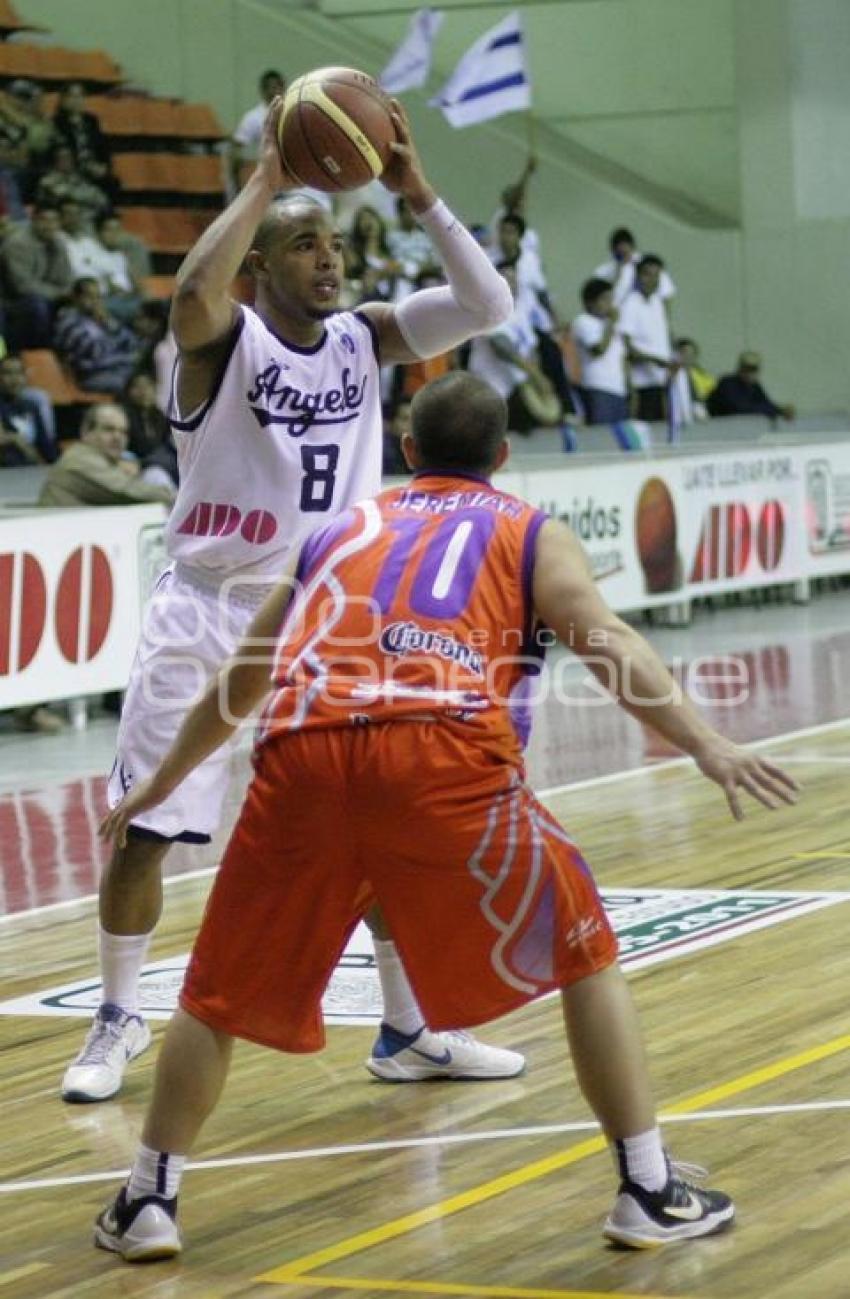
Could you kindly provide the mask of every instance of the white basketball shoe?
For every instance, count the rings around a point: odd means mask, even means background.
[[[128,1063],[139,1055],[151,1044],[150,1029],[140,1016],[126,1012],[116,1005],[106,1003],[99,1008],[81,1051],[64,1075],[61,1091],[63,1100],[73,1103],[88,1103],[106,1100],[117,1094],[121,1087],[124,1072]]]
[[[181,1252],[182,1242],[176,1222],[177,1197],[170,1199],[154,1195],[145,1196],[129,1202],[124,1186],[114,1201],[103,1210],[95,1221],[94,1242],[96,1246],[120,1254],[127,1262],[145,1262],[170,1258]]]
[[[411,1035],[402,1034],[387,1024],[382,1024],[366,1068],[376,1077],[387,1082],[414,1082],[433,1079],[462,1080],[494,1080],[514,1077],[525,1069],[525,1059],[520,1053],[487,1045],[478,1041],[471,1033],[459,1030],[433,1032],[426,1027]]]

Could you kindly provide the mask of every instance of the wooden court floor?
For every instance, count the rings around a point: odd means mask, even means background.
[[[599,1233],[615,1188],[610,1161],[576,1090],[565,1052],[556,1000],[548,1000],[493,1025],[486,1036],[528,1054],[527,1075],[504,1083],[387,1086],[370,1079],[361,1064],[372,1042],[370,1028],[330,1028],[328,1049],[317,1057],[290,1059],[241,1044],[222,1104],[204,1133],[180,1203],[187,1248],[180,1261],[134,1268],[91,1248],[91,1222],[127,1167],[150,1089],[154,1050],[132,1067],[122,1098],[102,1106],[68,1107],[58,1100],[58,1079],[80,1040],[82,1020],[0,1017],[0,1299],[216,1299],[227,1296],[303,1299],[343,1294],[575,1299],[612,1295],[645,1299],[845,1299],[850,1293],[850,907],[843,901],[633,974],[668,1145],[676,1156],[711,1166],[713,1183],[733,1194],[739,1207],[736,1230],[715,1239],[644,1253],[617,1252]],[[727,817],[720,794],[681,762],[552,794],[549,804],[581,844],[602,886],[847,892],[850,902],[847,798],[850,722],[770,744],[767,751],[790,762],[805,789],[798,807],[774,814],[753,806],[740,826]],[[4,998],[86,976],[93,970],[93,909],[90,902],[48,915],[17,918],[0,927]],[[209,880],[193,878],[171,884],[152,958],[189,949]]]

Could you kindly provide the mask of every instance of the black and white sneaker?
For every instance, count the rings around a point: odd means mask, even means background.
[[[182,1241],[176,1223],[177,1197],[170,1199],[155,1195],[144,1196],[132,1201],[127,1200],[126,1187],[122,1187],[117,1197],[96,1219],[94,1231],[95,1246],[120,1254],[127,1262],[143,1262],[170,1258],[182,1252]]]
[[[685,1177],[699,1178],[707,1176],[707,1171],[696,1166],[668,1161],[669,1180],[661,1191],[651,1192],[628,1180],[621,1182],[616,1202],[603,1228],[603,1234],[610,1240],[620,1245],[633,1248],[652,1248],[668,1243],[714,1234],[729,1228],[734,1220],[734,1205],[730,1197],[720,1191],[700,1189]]]

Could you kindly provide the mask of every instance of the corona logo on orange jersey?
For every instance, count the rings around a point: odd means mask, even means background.
[[[745,572],[753,556],[753,541],[755,541],[755,556],[762,570],[769,573],[778,569],[782,561],[786,532],[785,510],[781,502],[773,499],[753,508],[739,501],[709,506],[704,517],[690,575],[691,582],[703,582],[738,577]]]

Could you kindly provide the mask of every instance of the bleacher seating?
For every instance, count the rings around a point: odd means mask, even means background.
[[[0,40],[5,40],[22,32],[44,32],[45,28],[22,20],[15,11],[9,0],[0,0]]]
[[[216,210],[198,209],[138,207],[122,207],[117,210],[125,229],[144,241],[153,253],[182,257],[216,216]]]
[[[50,395],[53,405],[58,408],[70,408],[92,404],[99,401],[111,401],[115,399],[109,394],[84,391],[78,387],[69,373],[52,350],[46,349],[30,349],[21,353],[27,373],[28,382],[31,386],[44,389]]]
[[[214,112],[208,105],[155,98],[136,93],[107,95],[99,94],[87,95],[85,108],[96,115],[105,134],[115,139],[115,147],[129,148],[128,140],[138,140],[140,149],[149,149],[152,141],[161,141],[173,147],[174,143],[212,144],[222,141],[226,136]],[[45,97],[45,108],[49,115],[55,110],[57,96],[48,93]]]
[[[220,198],[223,191],[222,161],[216,156],[207,154],[190,154],[148,153],[113,153],[112,162],[113,170],[125,192],[140,193],[153,192],[167,194],[213,195]]]
[[[79,51],[57,46],[40,45],[3,41],[0,45],[0,79],[28,78],[42,83],[78,81],[89,87],[119,85],[123,79],[120,67],[104,52],[99,50]]]

